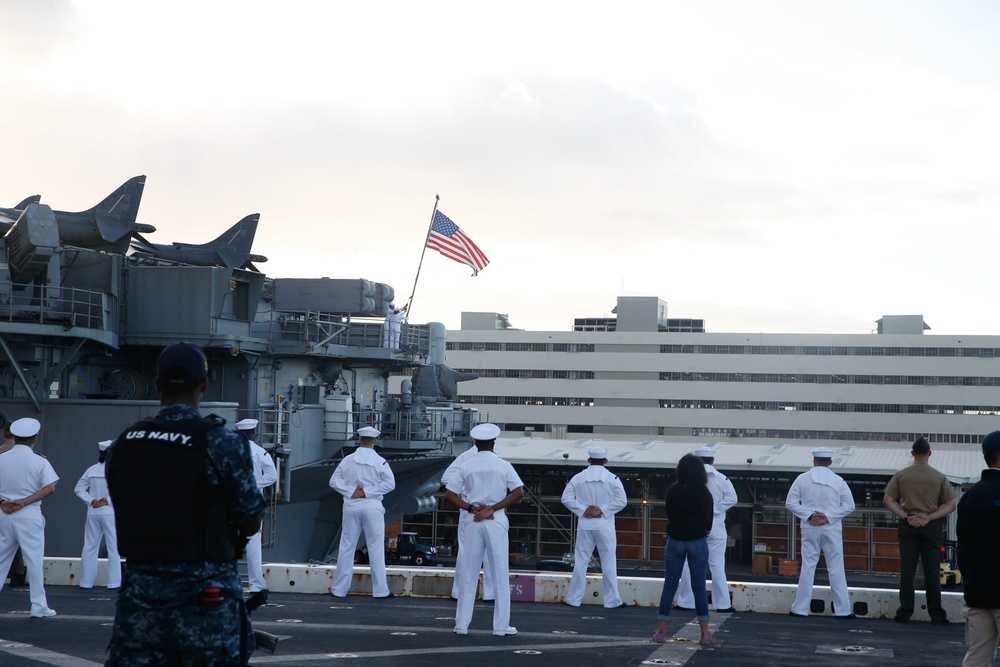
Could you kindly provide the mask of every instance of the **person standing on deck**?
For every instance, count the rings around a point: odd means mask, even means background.
[[[796,477],[786,498],[786,509],[800,519],[801,547],[801,568],[797,591],[789,613],[794,616],[809,616],[815,572],[820,555],[824,556],[830,582],[834,616],[841,618],[853,618],[844,568],[842,529],[842,519],[855,510],[855,504],[849,487],[841,477],[830,470],[834,451],[825,447],[811,449],[814,468]]]

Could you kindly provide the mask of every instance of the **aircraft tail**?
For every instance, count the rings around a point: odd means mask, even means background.
[[[99,203],[90,209],[69,214],[75,216],[91,218],[95,221],[103,239],[109,243],[115,243],[133,232],[145,181],[145,174],[130,179]]]
[[[214,240],[204,245],[215,248],[220,259],[224,265],[233,268],[241,268],[248,260],[256,232],[260,214],[256,213],[246,216]]]

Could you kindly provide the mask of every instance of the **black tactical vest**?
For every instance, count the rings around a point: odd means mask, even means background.
[[[226,422],[213,416],[208,418],[177,421],[146,419],[125,430],[116,441],[106,466],[106,477],[114,508],[120,553],[131,563],[185,563],[234,561],[238,555],[231,539],[224,492],[221,486],[209,484],[209,471],[215,468],[207,453],[207,433]]]

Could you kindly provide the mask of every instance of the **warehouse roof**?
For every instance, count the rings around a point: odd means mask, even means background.
[[[516,465],[538,465],[550,462],[557,465],[578,466],[586,462],[588,449],[596,445],[608,449],[608,468],[674,468],[683,455],[705,445],[701,443],[669,442],[652,440],[634,441],[587,439],[546,439],[535,437],[497,438],[495,450],[498,455]],[[812,467],[811,446],[772,444],[734,444],[717,442],[710,445],[715,451],[715,467],[722,471],[801,472]],[[838,448],[824,440],[823,445],[835,450],[832,469],[840,474],[889,476],[913,462],[909,444],[846,445]],[[932,450],[930,465],[944,473],[953,484],[969,484],[978,481],[985,463],[978,450],[953,450],[941,448]]]

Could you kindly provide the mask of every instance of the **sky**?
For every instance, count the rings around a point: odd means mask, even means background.
[[[272,278],[363,278],[394,286],[398,303],[413,297],[411,320],[459,328],[462,311],[505,312],[516,329],[568,331],[575,317],[609,316],[618,296],[660,296],[674,318],[703,318],[712,332],[870,333],[882,315],[923,314],[932,334],[1000,334],[1000,308],[988,301],[1000,264],[1000,3],[984,0],[594,2],[421,2],[259,1],[0,0],[0,136],[6,158],[0,164],[0,205],[12,206],[33,193],[57,210],[86,210],[134,175],[147,175],[138,221],[156,226],[150,242],[208,242],[247,214],[261,213],[253,251],[270,259],[259,267]],[[488,256],[491,264],[473,278],[469,267],[422,250],[437,196],[439,206]]]

